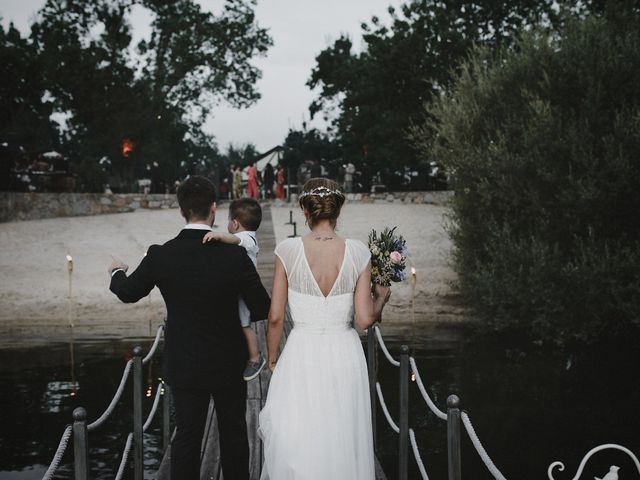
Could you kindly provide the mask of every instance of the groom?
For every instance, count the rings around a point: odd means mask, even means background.
[[[203,236],[212,229],[216,211],[216,197],[214,185],[204,177],[193,176],[180,185],[177,193],[180,210],[187,223],[177,237],[162,245],[152,245],[136,270],[127,278],[127,266],[116,259],[111,266],[111,290],[125,303],[135,302],[148,295],[155,285],[159,288],[166,304],[167,314],[165,334],[164,373],[173,395],[177,430],[171,445],[171,480],[199,480],[200,448],[205,426],[210,396],[214,399],[219,428],[222,470],[226,480],[245,480],[249,478],[249,451],[245,416],[247,386],[242,377],[248,354],[238,312],[238,297],[242,295],[254,321],[267,318],[270,301],[252,262],[242,247],[222,243],[202,244]]]

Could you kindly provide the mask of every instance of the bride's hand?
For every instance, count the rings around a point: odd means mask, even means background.
[[[390,287],[386,287],[376,284],[374,288],[374,295],[376,299],[381,298],[383,299],[384,304],[386,304],[389,300],[391,293],[391,289]]]

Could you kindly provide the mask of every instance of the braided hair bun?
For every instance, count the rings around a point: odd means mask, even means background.
[[[305,183],[299,198],[299,203],[301,207],[306,213],[308,223],[310,227],[315,226],[319,221],[328,220],[334,228],[345,200],[345,196],[341,191],[340,186],[337,182],[323,178],[312,178]]]

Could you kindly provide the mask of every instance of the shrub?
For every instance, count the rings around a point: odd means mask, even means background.
[[[632,331],[637,335],[640,324],[640,87],[640,25],[637,14],[628,13],[617,18],[597,17],[568,21],[560,32],[547,34],[537,31],[527,33],[513,47],[495,52],[477,48],[464,66],[452,90],[426,107],[429,121],[412,131],[413,142],[427,155],[434,155],[454,178],[455,193],[450,230],[455,245],[454,264],[459,276],[459,290],[491,328],[519,331],[541,339],[591,341],[603,335]]]

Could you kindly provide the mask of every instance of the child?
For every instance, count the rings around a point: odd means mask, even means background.
[[[231,244],[235,244],[245,248],[250,259],[257,265],[257,256],[259,249],[256,238],[256,232],[260,225],[262,217],[262,211],[257,199],[244,198],[232,201],[229,210],[228,234],[217,232],[207,233],[203,240],[203,244],[212,240]],[[239,302],[239,311],[241,323],[248,344],[249,358],[243,376],[246,382],[256,378],[264,366],[266,362],[259,350],[257,337],[251,326],[249,309],[240,297]]]

